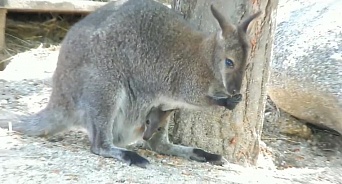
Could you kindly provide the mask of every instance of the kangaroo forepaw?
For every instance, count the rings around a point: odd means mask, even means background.
[[[201,162],[209,162],[215,165],[223,165],[222,157],[221,155],[209,153],[201,149],[196,148],[192,150],[195,156],[191,157],[190,158],[190,159],[195,160]]]
[[[225,107],[230,110],[232,110],[236,107],[238,103],[242,101],[242,95],[240,94],[238,94],[231,97],[229,97],[228,96],[226,105]]]
[[[147,168],[145,167],[151,163],[145,158],[141,156],[137,153],[132,151],[124,151],[123,154],[123,158],[131,167],[131,165],[135,165],[142,168]]]
[[[215,105],[222,106],[230,110],[236,109],[235,108],[240,101],[241,103],[242,98],[242,95],[240,94],[238,94],[231,97],[223,97],[207,96],[208,100],[209,98],[210,103]]]

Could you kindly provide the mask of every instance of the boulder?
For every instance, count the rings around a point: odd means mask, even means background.
[[[342,0],[285,0],[280,1],[277,18],[277,26],[274,41],[274,47],[271,68],[271,74],[268,89],[268,94],[272,100],[279,108],[292,115],[307,122],[320,126],[320,125],[331,128],[342,134],[342,20],[341,16]]]

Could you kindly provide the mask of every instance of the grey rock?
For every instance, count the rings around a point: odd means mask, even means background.
[[[342,11],[342,0],[313,0],[309,1],[305,0],[280,1],[277,18],[277,25],[274,43],[273,58],[271,66],[271,75],[268,89],[268,93],[273,102],[281,109],[296,117],[317,125],[323,125],[336,130],[342,134]]]

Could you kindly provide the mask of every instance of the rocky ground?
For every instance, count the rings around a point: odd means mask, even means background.
[[[330,132],[316,130],[315,132],[297,120],[279,111],[270,101],[265,115],[264,132],[262,138],[264,142],[260,159],[257,166],[248,168],[227,163],[223,167],[189,161],[173,157],[164,156],[143,150],[139,150],[140,154],[146,156],[152,163],[148,170],[135,167],[130,167],[113,159],[99,157],[89,152],[89,143],[85,134],[80,131],[71,131],[60,137],[49,139],[28,137],[0,128],[0,183],[48,183],[52,182],[71,183],[181,183],[189,182],[194,183],[264,183],[268,182],[275,183],[316,183],[320,182],[333,183],[342,183],[341,137]],[[56,65],[59,46],[51,46],[47,48],[38,48],[12,56],[11,62],[4,71],[0,72],[0,120],[8,118],[7,110],[19,114],[36,112],[46,105],[51,91],[51,77]]]

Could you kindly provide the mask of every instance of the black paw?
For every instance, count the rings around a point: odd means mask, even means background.
[[[210,103],[215,105],[222,106],[230,110],[236,109],[235,108],[240,101],[241,103],[242,97],[242,95],[240,94],[238,94],[231,97],[223,97],[207,96],[208,99]]]
[[[191,159],[199,161],[209,162],[215,165],[223,165],[222,157],[221,155],[209,153],[201,149],[196,148],[192,150],[194,151],[193,152],[196,156],[196,158],[191,158]],[[197,159],[200,158],[202,159]]]
[[[124,154],[123,159],[127,162],[128,162],[130,166],[133,165],[135,165],[142,168],[147,168],[145,167],[151,163],[146,159],[135,152],[131,151],[125,151]]]
[[[230,97],[227,98],[227,102],[225,107],[230,110],[236,109],[234,108],[236,107],[238,103],[242,101],[242,96],[243,95],[240,94]]]

